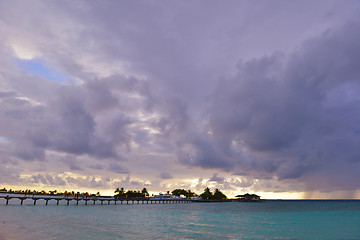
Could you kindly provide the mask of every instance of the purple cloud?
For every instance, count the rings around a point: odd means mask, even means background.
[[[360,31],[358,16],[360,4],[356,2],[325,1],[312,2],[261,1],[257,4],[247,1],[230,1],[224,5],[216,1],[178,2],[82,2],[64,1],[60,4],[55,2],[27,1],[0,2],[0,138],[7,141],[0,141],[0,163],[5,167],[0,170],[0,179],[6,184],[14,184],[26,170],[31,176],[24,184],[34,183],[84,186],[88,187],[153,186],[160,191],[168,190],[163,180],[177,186],[190,186],[189,182],[200,178],[197,189],[211,183],[230,190],[245,188],[270,191],[313,191],[356,190],[360,188],[358,175],[360,154],[358,147],[360,127],[359,101],[360,57],[358,46]],[[44,72],[25,71],[15,63],[20,61],[37,62],[70,78],[67,82],[50,81]],[[59,177],[66,172],[76,172],[84,177]],[[39,174],[40,166],[47,170]]]

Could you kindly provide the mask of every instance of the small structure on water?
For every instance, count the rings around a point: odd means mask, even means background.
[[[255,195],[257,194],[252,194],[246,193],[246,194],[234,196],[237,198],[236,201],[247,202],[257,202],[262,201],[260,197],[261,196]]]
[[[159,193],[159,195],[156,195],[153,197],[148,198],[151,200],[163,200],[170,199],[174,200],[179,199],[186,199],[179,196],[175,196],[170,194],[165,194]]]

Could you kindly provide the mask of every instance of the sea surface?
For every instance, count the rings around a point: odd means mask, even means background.
[[[47,206],[42,204],[40,199],[35,207],[30,200],[20,207],[18,200],[10,200],[10,205],[6,206],[4,199],[0,199],[0,233],[3,239],[13,240],[18,239],[30,240],[37,239],[55,240],[60,239],[84,239],[89,240],[112,239],[360,239],[360,200],[316,200],[276,201],[266,201],[258,203],[235,202],[229,203],[193,203],[159,204],[99,205],[65,205],[65,201],[57,207],[55,201]]]

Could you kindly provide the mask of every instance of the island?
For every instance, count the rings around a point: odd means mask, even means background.
[[[65,200],[67,205],[69,205],[71,201],[76,202],[76,206],[80,202],[84,202],[86,206],[88,201],[93,201],[94,205],[98,200],[102,205],[105,200],[109,205],[112,201],[115,205],[117,202],[129,204],[140,203],[177,203],[204,202],[202,203],[211,202],[257,202],[264,201],[257,195],[248,193],[241,195],[237,195],[235,199],[230,199],[217,188],[212,192],[209,187],[205,187],[204,192],[199,195],[190,190],[182,189],[176,189],[171,192],[161,193],[157,195],[152,194],[151,197],[146,188],[139,190],[126,190],[123,188],[116,188],[113,196],[101,196],[100,192],[93,194],[86,192],[67,191],[61,192],[56,190],[45,192],[47,191],[25,190],[12,190],[0,189],[0,198],[6,199],[6,205],[8,205],[10,199],[19,199],[22,206],[25,199],[32,200],[35,206],[36,202],[41,199],[45,201],[45,205],[48,205],[48,202],[55,201],[58,206],[61,200]]]

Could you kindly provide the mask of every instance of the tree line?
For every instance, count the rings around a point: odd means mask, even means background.
[[[218,199],[227,199],[227,196],[220,191],[219,189],[215,189],[214,193],[212,193],[210,189],[207,187],[202,194],[199,195],[195,193],[190,190],[182,189],[176,189],[171,192],[171,195],[176,196],[183,196],[186,198],[190,198],[198,196],[202,198],[203,199],[209,199],[213,200]],[[149,194],[146,188],[144,188],[141,190],[127,190],[127,191],[123,188],[116,188],[114,197],[125,198],[150,197],[149,196]],[[167,194],[170,194],[170,191],[167,191]]]
[[[206,187],[203,192],[199,195],[194,192],[190,190],[182,189],[176,189],[171,192],[171,195],[176,196],[182,196],[186,198],[199,197],[206,200],[214,200],[227,199],[227,196],[224,194],[217,188],[212,192],[210,188]],[[41,190],[43,191],[27,190],[29,189],[23,190],[11,190],[13,189],[8,190],[5,188],[0,189],[0,193],[12,193],[23,194],[50,195],[54,195],[61,196],[59,195],[72,196],[78,196],[82,195],[91,196],[100,196],[100,191],[95,194],[84,192],[83,193],[72,191],[65,191],[63,192],[55,190],[47,191]],[[150,196],[146,187],[141,190],[126,190],[122,188],[116,188],[114,192],[114,197],[123,198],[144,198]],[[243,195],[237,195],[236,197],[240,200],[249,201],[260,200],[260,196],[253,194],[247,193]],[[167,194],[170,194],[170,191],[167,191]]]
[[[47,191],[43,190],[40,191],[28,189],[22,190],[15,190],[11,189],[7,190],[6,188],[2,188],[1,190],[0,188],[0,193],[8,193],[17,194],[36,195],[46,195],[63,196],[61,195],[73,196],[77,195],[78,196],[82,195],[93,196],[99,196],[101,195],[99,191],[96,193],[83,192],[75,191],[66,191],[51,190]]]
[[[137,198],[142,197],[140,198],[149,197],[149,194],[146,188],[144,188],[140,191],[141,190],[135,191],[137,190],[129,190],[125,191],[124,188],[115,188],[117,189],[113,192],[115,193],[114,197],[123,198]]]

